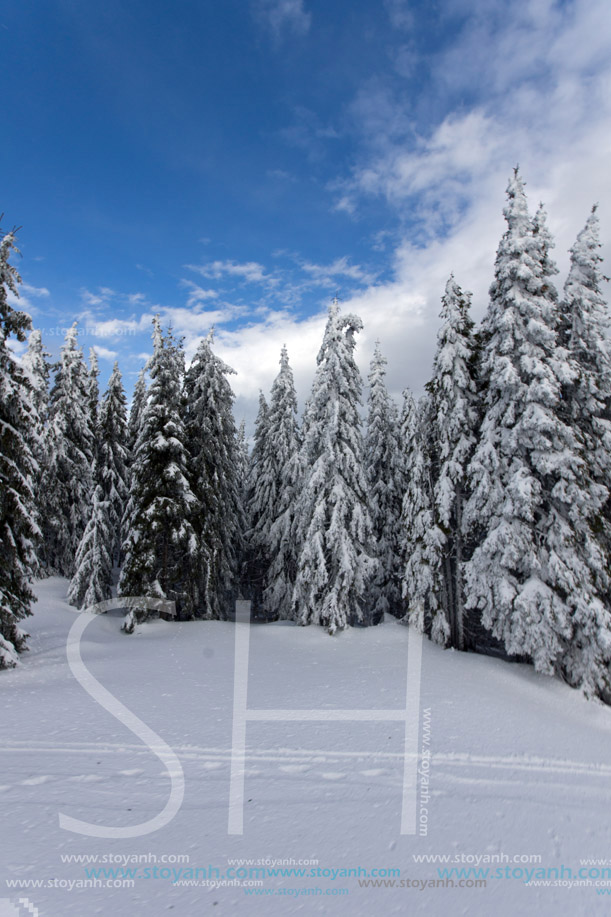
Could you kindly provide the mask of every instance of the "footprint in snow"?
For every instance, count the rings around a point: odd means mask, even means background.
[[[53,778],[45,774],[40,776],[26,779],[27,780],[20,781],[20,785],[26,786],[30,786],[39,785],[45,783]]]

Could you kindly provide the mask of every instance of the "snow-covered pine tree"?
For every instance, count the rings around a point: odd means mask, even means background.
[[[301,625],[316,623],[326,627],[331,634],[355,623],[370,624],[370,615],[365,603],[370,581],[377,568],[377,561],[372,555],[372,527],[368,504],[367,486],[363,469],[363,450],[359,409],[362,386],[359,370],[354,359],[355,334],[362,329],[362,321],[352,314],[340,315],[337,299],[331,304],[308,409],[308,422],[303,448],[303,465],[307,470],[302,486],[298,509],[300,547],[293,601],[296,618]]]
[[[50,366],[47,359],[50,355],[44,348],[41,331],[33,328],[28,339],[28,348],[22,360],[22,365],[28,374],[32,390],[32,404],[35,413],[37,430],[41,433],[45,426],[48,414]]]
[[[250,455],[247,475],[245,513],[248,530],[245,539],[245,572],[244,577],[248,594],[253,603],[253,609],[256,613],[261,609],[263,592],[267,584],[267,572],[269,563],[268,542],[272,510],[276,496],[274,492],[275,478],[269,453],[274,448],[268,436],[269,420],[269,410],[264,393],[259,391],[259,406],[255,424],[253,448]]]
[[[562,323],[563,337],[576,369],[575,380],[565,387],[564,396],[568,418],[578,435],[586,468],[585,477],[589,483],[590,511],[589,520],[598,550],[589,552],[588,560],[601,603],[589,608],[583,606],[575,610],[572,621],[574,633],[562,661],[562,671],[571,684],[582,687],[585,694],[611,697],[609,689],[611,653],[611,585],[610,581],[611,565],[611,361],[608,338],[609,312],[601,290],[603,279],[600,267],[601,263],[598,216],[596,205],[571,250],[570,270],[565,284],[562,306]]]
[[[430,396],[431,424],[430,434],[434,445],[435,462],[432,468],[434,513],[436,526],[442,536],[441,568],[434,578],[432,589],[438,592],[437,602],[450,626],[449,643],[462,651],[466,646],[464,611],[464,591],[462,565],[466,558],[462,521],[464,507],[468,494],[466,483],[467,468],[474,451],[479,421],[477,381],[477,346],[470,314],[471,294],[463,292],[451,274],[442,297],[441,325],[431,381],[426,385]]]
[[[128,425],[127,440],[128,454],[131,455],[135,452],[135,447],[140,431],[141,424],[147,397],[147,374],[148,364],[140,370],[135,386],[129,414]]]
[[[112,549],[114,534],[109,517],[110,501],[106,500],[102,484],[98,482],[94,491],[89,519],[76,554],[75,565],[75,572],[71,580],[67,595],[68,602],[79,608],[87,607],[110,598],[112,594],[113,576],[113,564]],[[101,471],[95,468],[94,476],[97,480],[101,480]]]
[[[129,464],[126,398],[122,382],[122,377],[116,361],[99,409],[99,481],[102,486],[104,500],[108,503],[108,522],[111,533],[111,542],[107,547],[114,563],[119,563],[121,547],[123,539],[121,526],[129,495]]]
[[[398,479],[397,471],[399,459],[397,410],[387,391],[385,380],[387,360],[382,356],[378,340],[375,346],[369,374],[370,391],[368,401],[368,419],[364,450],[365,460],[365,473],[367,481],[373,530],[373,542],[378,560],[378,569],[371,583],[370,600],[370,612],[375,623],[381,620],[385,611],[397,616],[402,612],[400,557],[399,543],[401,510],[403,494],[397,489]]]
[[[239,478],[242,462],[233,413],[234,396],[227,375],[234,372],[212,350],[213,332],[200,344],[185,376],[184,391],[185,422],[192,488],[198,500],[197,518],[195,523],[200,553],[192,558],[191,575],[198,583],[199,595],[198,615],[210,619],[226,619],[236,596],[245,524],[241,495],[241,482]]]
[[[136,445],[139,435],[147,397],[147,380],[148,362],[140,371],[134,389],[127,427],[127,450],[128,464],[127,471],[128,495],[121,522],[122,539],[125,540],[126,534],[130,529],[130,525],[132,510],[131,483],[132,467],[135,456]]]
[[[49,454],[48,439],[48,412],[50,367],[47,359],[50,355],[44,348],[40,330],[31,330],[28,341],[28,348],[22,360],[22,365],[28,377],[31,387],[31,403],[34,421],[32,429],[33,436],[31,446],[38,469],[32,484],[36,507],[41,506],[44,502],[44,493],[42,488]],[[45,572],[44,543],[40,538],[37,545],[37,554],[34,575],[41,578]]]
[[[0,233],[0,551],[2,558],[0,566],[0,669],[14,667],[18,660],[18,654],[26,649],[27,634],[20,630],[19,623],[31,613],[30,607],[35,598],[29,585],[36,565],[35,549],[39,534],[33,488],[37,468],[32,448],[36,418],[32,405],[35,396],[29,376],[15,359],[8,342],[13,337],[23,342],[31,325],[30,317],[24,312],[14,309],[9,301],[9,293],[18,295],[19,274],[9,260],[12,251],[16,251],[14,232]]]
[[[250,457],[249,452],[246,434],[246,425],[244,417],[239,424],[237,435],[240,479],[244,481],[247,475],[250,461]]]
[[[44,554],[48,564],[47,571],[71,577],[75,570],[75,556],[89,518],[93,486],[92,471],[95,433],[92,427],[90,403],[90,381],[81,349],[78,345],[77,323],[67,331],[59,362],[55,366],[55,381],[50,393],[49,416],[49,463],[43,474],[43,532],[45,540]]]
[[[268,550],[271,561],[268,573],[268,584],[263,597],[263,604],[268,614],[289,619],[293,613],[292,598],[297,566],[296,533],[297,523],[296,516],[300,485],[303,475],[300,458],[301,439],[297,419],[297,400],[292,371],[289,362],[287,348],[283,345],[280,361],[280,371],[272,385],[268,424],[268,437],[269,445],[267,459],[270,465],[270,474],[275,480],[267,541]]]
[[[434,468],[437,462],[432,435],[433,425],[432,399],[429,392],[425,393],[416,406],[409,390],[405,394],[401,428],[401,438],[404,454],[406,487],[402,505],[401,526],[402,538],[401,555],[405,563],[402,590],[406,611],[404,623],[411,625],[441,645],[447,645],[450,635],[450,626],[447,614],[448,602],[444,592],[445,582],[442,573],[444,534],[436,520],[434,496]]]
[[[99,406],[100,391],[99,388],[99,377],[100,373],[97,353],[94,348],[90,348],[89,353],[89,403],[91,419],[91,428],[94,432],[94,462],[97,457],[98,438]]]
[[[188,457],[183,419],[181,385],[184,368],[184,356],[181,344],[174,339],[171,330],[164,336],[157,316],[154,320],[154,351],[149,368],[151,382],[136,445],[130,485],[131,514],[123,546],[125,560],[119,583],[119,594],[124,596],[160,598],[175,601],[177,616],[187,618],[195,612],[197,600],[197,585],[191,578],[194,559],[197,555],[197,539],[191,521],[198,503],[188,481]],[[130,620],[144,620],[151,615],[145,607],[133,609]]]
[[[499,246],[484,333],[482,372],[485,387],[484,414],[476,450],[469,469],[470,496],[464,514],[466,527],[478,544],[465,567],[466,606],[481,613],[483,625],[504,642],[507,653],[530,656],[537,670],[550,674],[560,671],[562,658],[575,634],[573,619],[596,614],[598,607],[588,556],[597,550],[588,525],[593,496],[575,431],[565,420],[561,389],[575,378],[567,350],[557,343],[558,317],[557,294],[550,277],[556,270],[548,255],[551,242],[541,210],[534,223],[529,217],[522,179],[516,169],[508,187],[508,202],[504,211],[508,227]]]

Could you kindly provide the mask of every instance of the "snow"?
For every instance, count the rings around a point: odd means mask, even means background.
[[[240,887],[196,887],[173,885],[171,879],[137,879],[134,888],[6,888],[4,879],[83,881],[85,866],[61,861],[66,854],[189,855],[191,867],[228,868],[228,858],[318,859],[320,868],[401,869],[401,879],[437,879],[437,865],[413,862],[413,855],[540,854],[542,866],[580,868],[580,859],[607,857],[610,847],[611,710],[522,665],[442,649],[423,641],[421,711],[430,710],[430,768],[427,836],[400,836],[404,728],[402,722],[248,722],[244,836],[227,835],[235,624],[217,621],[146,623],[131,638],[120,633],[121,616],[111,613],[93,618],[81,640],[82,659],[97,679],[175,750],[184,771],[186,788],[184,804],[172,822],[153,834],[129,840],[88,838],[59,829],[58,813],[97,824],[125,826],[143,822],[164,810],[171,785],[157,757],[89,696],[69,673],[65,642],[76,613],[64,602],[68,581],[56,577],[36,585],[39,600],[28,623],[30,649],[17,669],[0,673],[5,698],[1,748],[0,795],[2,799],[0,914],[7,899],[28,898],[43,917],[109,914],[185,915],[214,914],[432,915],[599,914],[608,912],[609,899],[597,896],[595,888],[526,887],[521,879],[489,879],[487,888],[359,888],[357,878],[265,878],[264,885],[274,896],[250,896]],[[299,628],[288,622],[251,626],[248,705],[254,708],[400,708],[404,705],[408,629],[389,618],[381,627],[350,629],[332,638],[320,627]],[[326,896],[325,889],[349,888],[349,895]],[[287,894],[318,887],[321,895]]]

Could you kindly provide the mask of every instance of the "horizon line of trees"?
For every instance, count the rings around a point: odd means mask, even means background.
[[[323,626],[332,634],[348,626],[377,624],[388,612],[444,646],[530,661],[537,671],[559,677],[588,696],[611,702],[611,359],[596,206],[576,239],[562,296],[554,285],[553,243],[542,204],[531,217],[522,179],[516,168],[507,188],[506,229],[498,247],[487,313],[478,329],[470,315],[471,297],[450,275],[442,298],[441,321],[431,378],[418,402],[407,388],[399,410],[385,387],[386,362],[377,343],[370,368],[366,426],[361,419],[362,381],[353,353],[362,321],[331,303],[312,388],[299,423],[296,392],[286,346],[268,401],[261,392],[252,453],[234,419],[229,367],[214,353],[212,332],[201,343],[187,368],[181,340],[153,319],[153,355],[140,373],[129,413],[117,363],[101,399],[95,351],[86,366],[75,325],[68,331],[58,362],[50,367],[40,331],[31,331],[26,355],[18,362],[7,344],[9,336],[24,342],[31,320],[9,303],[21,280],[8,258],[15,247],[14,231],[0,240],[0,540],[4,559],[0,574],[0,668],[14,666],[27,641],[18,624],[31,613],[31,579],[53,573],[70,578],[68,601],[81,608],[118,595],[174,600],[178,619],[228,619],[237,596],[252,598],[255,614]],[[152,613],[135,606],[123,625],[127,633]]]

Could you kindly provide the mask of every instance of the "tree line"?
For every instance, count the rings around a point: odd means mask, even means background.
[[[30,613],[32,577],[56,574],[69,578],[68,601],[80,608],[120,595],[174,600],[179,619],[227,619],[238,596],[252,599],[255,614],[324,626],[331,634],[348,626],[378,624],[388,612],[446,647],[495,653],[532,662],[537,671],[554,674],[588,695],[611,701],[611,362],[596,207],[572,246],[569,272],[561,295],[554,284],[553,242],[542,206],[530,216],[522,178],[516,168],[507,188],[506,229],[498,247],[487,312],[478,328],[471,317],[471,296],[450,276],[442,297],[441,321],[431,378],[418,401],[407,388],[399,409],[385,387],[386,362],[377,343],[370,368],[366,423],[361,416],[363,383],[354,356],[361,320],[331,303],[312,388],[300,422],[294,382],[286,347],[268,400],[261,392],[252,452],[234,421],[231,370],[215,353],[212,333],[202,341],[188,367],[181,340],[154,318],[152,356],[140,374],[129,412],[117,363],[100,399],[95,351],[86,365],[75,325],[68,331],[58,362],[50,367],[39,330],[31,330],[27,352],[19,362],[10,350],[9,337],[25,342],[30,318],[10,304],[20,280],[9,260],[16,234],[1,234],[0,253],[0,536],[4,560],[0,573],[0,667],[13,666],[26,645],[20,622]],[[134,606],[123,627],[129,633],[152,612]]]

